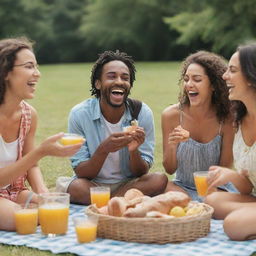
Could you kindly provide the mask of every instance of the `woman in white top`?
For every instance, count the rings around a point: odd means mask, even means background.
[[[217,192],[213,193],[206,198],[206,202],[214,207],[214,217],[218,219],[224,219],[224,230],[229,237],[234,240],[244,240],[256,238],[256,224],[255,220],[256,202],[256,195],[255,191],[256,187],[256,43],[238,47],[237,51],[232,56],[229,62],[228,70],[224,73],[223,77],[229,88],[229,99],[233,101],[236,125],[237,131],[235,135],[233,147],[234,166],[236,171],[221,167],[215,166],[210,167],[210,174],[208,180],[210,184],[209,190],[218,186],[232,181],[241,194],[236,194]]]
[[[63,133],[57,134],[49,138],[37,147],[34,146],[34,141],[37,122],[37,115],[34,108],[24,101],[26,99],[32,99],[35,93],[36,85],[40,77],[37,62],[33,51],[31,42],[25,38],[16,38],[11,39],[5,39],[0,41],[0,230],[15,230],[14,219],[14,209],[17,203],[24,203],[29,195],[29,191],[25,184],[26,179],[28,181],[32,189],[36,193],[48,192],[48,190],[44,183],[40,170],[37,163],[41,158],[48,155],[55,156],[71,156],[80,148],[82,144],[71,146],[62,146],[57,142],[63,135]],[[38,197],[34,196],[32,201],[36,201]]]

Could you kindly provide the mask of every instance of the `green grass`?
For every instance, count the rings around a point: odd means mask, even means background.
[[[85,64],[44,65],[40,67],[42,77],[36,92],[36,98],[28,102],[35,107],[38,113],[37,144],[47,137],[61,131],[67,131],[67,118],[71,107],[85,99],[90,97],[90,74],[93,63]],[[150,106],[154,114],[156,134],[155,162],[152,171],[163,171],[162,162],[162,147],[161,124],[161,113],[165,107],[176,102],[179,90],[178,85],[179,67],[179,63],[170,62],[152,63],[136,63],[137,73],[137,77],[131,93],[131,97],[142,100]],[[72,171],[68,159],[46,157],[40,161],[40,166],[45,180],[48,187],[51,188],[55,186],[57,176],[72,175]],[[41,251],[21,246],[22,247],[0,245],[1,256],[7,256],[11,255],[18,256],[28,256],[33,255],[44,256],[54,255],[46,251]],[[66,256],[74,254],[72,254],[60,254]]]

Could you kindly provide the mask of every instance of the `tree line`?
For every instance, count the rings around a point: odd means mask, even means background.
[[[256,13],[253,0],[170,0],[49,0],[0,0],[0,38],[12,37],[25,35],[36,42],[35,49],[40,63],[79,62],[95,61],[97,54],[105,50],[113,50],[118,49],[126,52],[137,60],[142,61],[159,61],[180,60],[190,53],[200,49],[213,51],[227,57],[233,52],[238,45],[255,39],[256,33],[254,26],[256,22]]]

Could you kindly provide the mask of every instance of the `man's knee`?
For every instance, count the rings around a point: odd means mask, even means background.
[[[167,176],[163,173],[155,172],[157,173],[151,173],[150,176],[150,183],[152,187],[153,190],[155,190],[155,194],[159,194],[164,192],[168,182],[168,180]]]
[[[90,197],[89,188],[90,186],[88,185],[89,183],[90,182],[85,179],[74,179],[70,184],[67,189],[67,191],[70,195],[70,199],[71,203],[86,204],[84,205],[90,204]]]

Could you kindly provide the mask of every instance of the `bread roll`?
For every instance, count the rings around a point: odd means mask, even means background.
[[[130,189],[124,194],[124,198],[128,201],[139,197],[143,197],[144,195],[140,190],[133,188],[131,189]]]
[[[125,197],[114,197],[110,199],[107,206],[108,206],[108,214],[112,216],[115,216],[120,217],[124,215],[122,214],[126,211],[127,207],[127,201],[123,198]]]

